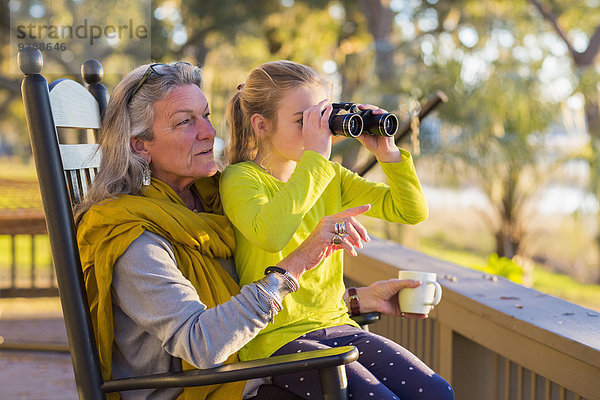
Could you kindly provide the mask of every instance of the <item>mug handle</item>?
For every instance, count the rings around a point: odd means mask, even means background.
[[[427,284],[431,284],[434,285],[435,289],[435,296],[432,302],[428,303],[425,303],[425,305],[434,306],[438,304],[441,300],[442,294],[442,289],[438,282],[434,281],[427,281]]]

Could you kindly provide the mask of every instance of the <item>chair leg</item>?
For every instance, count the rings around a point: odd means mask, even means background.
[[[345,366],[343,365],[321,369],[320,368],[319,373],[323,400],[347,400],[348,396],[347,381]]]

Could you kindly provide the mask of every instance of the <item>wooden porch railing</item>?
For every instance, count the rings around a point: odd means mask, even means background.
[[[58,291],[54,276],[54,269],[51,263],[51,257],[49,253],[49,246],[46,247],[48,254],[46,254],[49,264],[39,265],[36,261],[41,250],[36,246],[37,238],[41,236],[41,240],[48,241],[44,213],[40,210],[30,210],[26,209],[16,212],[0,213],[0,237],[8,238],[9,245],[8,254],[3,255],[3,259],[8,262],[0,262],[0,297],[29,297],[58,296]],[[22,265],[18,261],[21,257],[17,249],[17,236],[29,236],[28,246],[30,262],[26,265]]]
[[[364,248],[357,257],[345,256],[345,279],[353,285],[367,285],[377,280],[395,278],[399,269],[436,272],[443,289],[442,301],[432,312],[429,319],[420,321],[386,317],[371,327],[371,331],[393,339],[412,351],[453,385],[458,400],[600,400],[600,315],[596,312],[506,280],[445,262],[387,241],[375,240]]]

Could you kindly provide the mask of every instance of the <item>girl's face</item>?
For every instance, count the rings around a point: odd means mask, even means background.
[[[271,162],[299,161],[304,151],[304,145],[302,132],[303,112],[310,107],[315,105],[323,100],[327,99],[326,90],[320,85],[313,85],[309,86],[301,86],[289,90],[280,101],[277,111],[277,116],[276,123],[269,132],[267,139],[269,147]]]
[[[207,100],[200,88],[195,85],[186,85],[175,89],[164,99],[154,104],[153,139],[143,143],[147,156],[151,163],[152,175],[175,189],[180,190],[200,178],[214,175],[218,171],[213,155],[213,144],[216,133],[209,119],[209,109]]]

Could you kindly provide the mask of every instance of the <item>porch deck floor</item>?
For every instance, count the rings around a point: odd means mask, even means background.
[[[0,354],[0,398],[14,400],[78,400],[70,354],[64,352],[30,351],[2,350]],[[61,311],[57,299],[22,299],[0,299],[0,341],[7,344],[24,343],[38,343],[67,346],[67,338]]]

